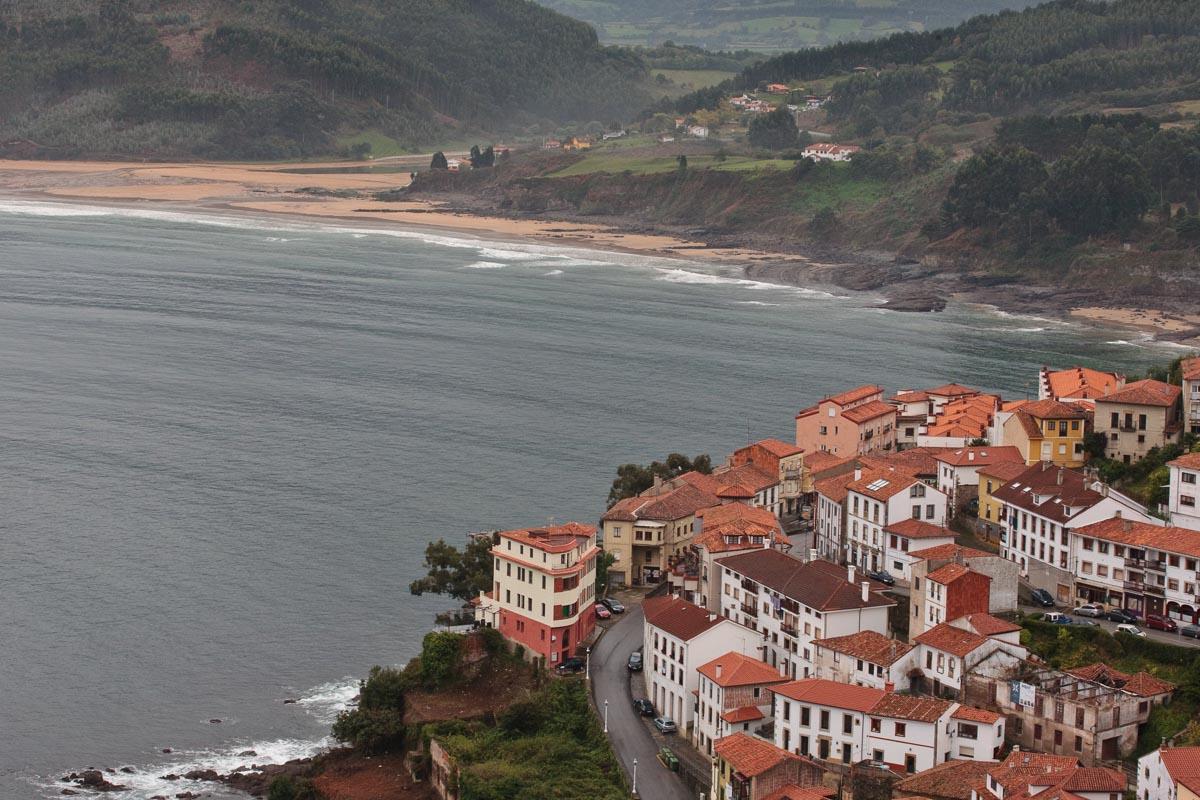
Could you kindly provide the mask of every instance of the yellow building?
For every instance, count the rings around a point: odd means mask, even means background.
[[[1000,462],[978,468],[977,473],[979,482],[978,489],[978,519],[982,529],[990,536],[999,533],[1003,503],[993,498],[993,493],[1005,485],[1028,468],[1027,464],[1016,462]]]
[[[1003,424],[1003,444],[1017,447],[1029,465],[1045,461],[1062,467],[1075,468],[1081,467],[1086,461],[1084,439],[1092,414],[1079,405],[1046,399],[1020,405]]]

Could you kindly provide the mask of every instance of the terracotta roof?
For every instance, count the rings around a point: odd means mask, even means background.
[[[887,500],[921,481],[913,475],[892,468],[882,469],[863,470],[861,477],[848,485],[848,491],[860,494],[882,502]],[[928,491],[937,491],[930,487]]]
[[[793,700],[849,710],[869,712],[880,700],[887,693],[880,689],[846,684],[820,678],[808,678],[790,682],[774,688],[775,693]]]
[[[795,444],[789,443],[778,439],[768,438],[755,443],[758,446],[762,448],[776,457],[783,458],[804,452],[804,449]]]
[[[876,400],[842,411],[842,417],[852,422],[859,424],[890,414],[896,414],[896,407],[883,401]]]
[[[1128,781],[1123,773],[1101,767],[1082,767],[1074,769],[1061,785],[1062,789],[1072,792],[1122,792],[1126,790]]]
[[[500,532],[498,536],[521,542],[531,547],[550,552],[570,551],[580,545],[581,541],[595,536],[596,532],[595,526],[574,522],[570,522],[560,525],[511,530]]]
[[[698,477],[699,473],[689,473],[673,480],[674,488],[660,487],[653,488],[638,496],[619,501],[602,516],[603,521],[635,521],[639,520],[670,521],[686,518],[700,509],[720,504],[720,500],[713,491],[698,487],[696,483],[709,484],[709,476]]]
[[[790,760],[805,762],[809,760],[777,747],[767,741],[739,732],[714,742],[714,751],[716,755],[727,762],[736,771],[748,777],[754,777]]]
[[[1182,378],[1185,380],[1200,380],[1200,357],[1194,357],[1181,360],[1181,366]]]
[[[853,461],[853,457],[841,457],[827,451],[814,451],[805,455],[804,462],[806,467],[810,473],[816,473]]]
[[[942,397],[956,397],[980,394],[979,390],[974,389],[955,383],[950,383],[931,389],[925,390],[926,394]]]
[[[917,477],[935,477],[939,471],[936,456],[952,451],[954,447],[935,447],[921,446],[883,454],[875,453],[862,456],[859,460],[864,468],[881,469],[889,469],[899,472],[904,472]]]
[[[958,657],[964,657],[989,641],[986,637],[952,626],[946,623],[942,623],[918,635],[913,641],[934,648]]]
[[[1160,757],[1167,772],[1176,783],[1182,783],[1195,793],[1200,785],[1200,747],[1164,747],[1159,750]]]
[[[839,504],[844,503],[848,494],[848,488],[850,484],[855,482],[854,471],[818,480],[814,484],[814,490],[820,494]]]
[[[786,682],[788,679],[766,663],[735,652],[728,652],[698,668],[698,672],[716,684],[723,687],[762,685]]]
[[[1200,469],[1200,452],[1194,452],[1185,454],[1167,464],[1170,466],[1181,467],[1187,469]]]
[[[972,789],[979,789],[982,798],[988,770],[995,765],[991,762],[952,759],[936,766],[904,778],[895,785],[895,794],[899,797],[919,795],[945,800],[970,800]]]
[[[909,556],[917,560],[929,560],[956,559],[960,556],[964,558],[999,557],[997,554],[963,546],[956,543],[950,543],[909,552]]]
[[[1127,404],[1169,407],[1178,401],[1182,390],[1179,386],[1155,380],[1147,379],[1128,384],[1124,388],[1106,395],[1097,399],[1097,403],[1116,404]]]
[[[979,468],[978,474],[987,477],[993,477],[1005,481],[1011,480],[1022,473],[1029,467],[1021,460],[1012,462],[1001,462],[988,465]]]
[[[935,722],[951,708],[951,702],[930,697],[886,693],[870,711],[871,715],[897,719],[903,719],[916,722]]]
[[[949,585],[973,572],[964,565],[955,563],[947,564],[928,574],[926,578],[930,581],[944,585]]]
[[[860,587],[848,582],[840,567],[822,561],[804,562],[772,549],[764,549],[725,557],[717,560],[724,568],[757,582],[768,588],[809,607],[823,612],[895,605],[893,601],[886,599],[871,591],[866,601],[862,599]],[[834,573],[822,564],[829,564],[838,574]]]
[[[691,541],[691,547],[704,549],[711,553],[729,552],[764,546],[769,541],[772,545],[787,546],[789,542],[774,514],[765,508],[734,502],[699,510],[695,515],[701,522],[700,531]]]
[[[936,460],[955,466],[975,466],[980,468],[994,464],[1007,463],[1024,463],[1024,459],[1019,449],[1014,446],[1004,446],[998,447],[983,446],[962,448],[935,456]]]
[[[1067,674],[1089,681],[1114,688],[1136,696],[1149,697],[1170,693],[1177,687],[1173,684],[1141,671],[1129,675],[1102,663],[1099,663],[1073,669],[1066,670]]]
[[[1041,462],[1028,468],[1022,473],[994,491],[992,495],[996,500],[1040,515],[1055,521],[1067,521],[1078,514],[1068,514],[1066,508],[1084,509],[1092,507],[1103,499],[1103,495],[1092,488],[1093,482],[1080,472],[1059,467],[1047,462]],[[1044,498],[1040,503],[1038,497]]]
[[[1168,527],[1132,520],[1115,517],[1075,529],[1074,534],[1123,544],[1134,547],[1150,547],[1160,550],[1192,557],[1200,557],[1200,532],[1178,527]]]
[[[928,401],[928,393],[919,389],[914,391],[901,391],[892,398],[892,402],[908,404],[909,403]]]
[[[1039,420],[1054,419],[1084,419],[1088,414],[1077,404],[1050,399],[1028,402],[1020,407],[1018,413],[1028,415]]]
[[[984,724],[993,724],[1003,718],[1001,714],[991,711],[974,707],[966,706],[960,706],[950,715],[955,719]]]
[[[876,385],[865,385],[834,395],[825,397],[821,402],[832,402],[839,405],[846,405],[861,401],[876,394],[882,394],[882,388]]]
[[[770,473],[752,464],[747,463],[716,471],[711,476],[719,486],[732,485],[742,485],[748,487],[753,494],[778,483],[779,479],[778,473]]]
[[[764,714],[757,706],[746,706],[726,711],[721,714],[721,719],[731,724],[737,724],[751,721],[764,719]]]
[[[790,783],[767,796],[762,800],[823,800],[836,796],[836,790],[822,786],[798,786]]]
[[[965,618],[967,622],[976,633],[983,636],[992,636],[1021,630],[1020,626],[985,613],[968,614]]]
[[[683,641],[689,641],[704,632],[728,620],[705,609],[674,596],[647,598],[643,604],[645,618],[648,623]]]
[[[912,645],[889,637],[872,630],[865,630],[853,634],[814,640],[815,645],[879,665],[890,666],[912,650]]]
[[[989,775],[1006,788],[1005,794],[1027,791],[1030,780],[1045,780],[1044,776],[1080,767],[1079,762],[1075,757],[1054,755],[1014,749],[1000,765],[992,765]]]
[[[1069,398],[1081,398],[1094,399],[1117,390],[1124,381],[1124,377],[1116,374],[1083,367],[1075,367],[1067,369],[1054,371],[1044,370],[1042,376],[1046,381],[1050,396],[1054,399]]]
[[[722,484],[718,489],[716,494],[719,498],[728,499],[751,499],[757,494],[755,490],[748,485],[738,482]]]
[[[938,526],[931,523],[910,518],[884,527],[884,531],[911,539],[948,538],[952,540],[956,537],[954,532],[943,526]]]

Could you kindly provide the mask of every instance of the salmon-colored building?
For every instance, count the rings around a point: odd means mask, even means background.
[[[814,405],[800,411],[796,416],[796,445],[809,453],[826,452],[845,457],[895,448],[897,407],[883,400],[883,389],[875,385],[866,385],[823,399]]]

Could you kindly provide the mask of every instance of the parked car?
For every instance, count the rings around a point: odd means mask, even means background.
[[[624,605],[614,598],[610,597],[606,597],[598,601],[602,604],[610,611],[614,614],[623,614],[626,609]]]
[[[562,674],[571,673],[578,673],[584,671],[586,667],[585,659],[577,657],[572,657],[564,660],[555,668],[557,672]]]
[[[1107,620],[1120,623],[1135,624],[1139,621],[1139,617],[1134,613],[1126,609],[1116,608],[1108,610],[1104,615]]]
[[[633,707],[640,715],[648,717],[654,716],[655,710],[651,702],[647,699],[635,699],[633,702]]]
[[[1145,620],[1145,627],[1156,630],[1168,632],[1176,633],[1179,627],[1175,621],[1162,615],[1154,614],[1147,614]]]
[[[633,651],[630,655],[627,662],[627,667],[630,672],[640,672],[643,668],[643,655],[641,651]]]
[[[1120,624],[1116,626],[1116,633],[1122,633],[1141,638],[1146,638],[1147,634],[1135,625],[1131,624]]]
[[[1193,638],[1200,639],[1200,625],[1185,625],[1180,628],[1180,635]]]
[[[1095,618],[1103,616],[1105,612],[1104,608],[1097,604],[1090,603],[1077,606],[1072,613],[1079,616],[1091,617]]]
[[[1050,612],[1043,615],[1043,620],[1051,624],[1068,625],[1072,624],[1073,621],[1071,617],[1061,612]]]
[[[1033,603],[1042,607],[1051,608],[1055,606],[1054,599],[1047,590],[1039,588],[1034,588],[1031,593]]]
[[[611,619],[612,613],[607,607],[599,603],[597,603],[594,607],[595,616],[599,619]]]
[[[659,731],[665,734],[674,734],[677,730],[676,724],[670,717],[659,717],[654,719],[654,725]]]
[[[880,570],[878,571],[869,571],[866,573],[867,577],[889,586],[895,585],[895,579],[890,573],[885,570]]]

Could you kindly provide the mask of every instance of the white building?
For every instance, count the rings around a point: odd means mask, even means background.
[[[865,570],[875,571],[885,569],[897,552],[891,550],[884,528],[909,519],[928,522],[936,526],[945,526],[948,500],[946,495],[911,474],[892,468],[855,471],[855,480],[847,486],[846,517],[847,523],[845,560]]]
[[[773,710],[773,694],[771,687],[788,682],[787,678],[761,660],[731,651],[698,668],[697,722],[693,730],[692,743],[700,751],[711,757],[714,742],[739,731],[752,734],[760,727],[771,722]]]
[[[989,771],[983,786],[971,788],[971,800],[1002,800],[1014,797],[1028,798],[1032,800],[1122,800],[1128,782],[1122,771],[1098,767],[1082,767],[1078,759],[1072,756],[1026,751],[1015,746],[1002,763]]]
[[[1200,531],[1200,453],[1189,453],[1169,462],[1169,485],[1168,518],[1171,525]]]
[[[888,609],[896,604],[873,589],[884,586],[866,581],[857,582],[854,567],[844,568],[823,560],[804,562],[775,550],[764,549],[718,559],[722,569],[721,614],[757,632],[757,642],[763,646],[763,660],[790,678],[809,676],[813,667],[812,642],[817,639],[840,636],[871,630],[886,635],[888,628]]]
[[[936,547],[953,544],[956,538],[954,532],[947,528],[929,522],[907,519],[889,525],[884,528],[884,534],[886,538],[887,558],[884,567],[901,585],[910,585],[913,577],[912,566],[919,559],[914,553]]]
[[[868,759],[884,763],[901,772],[914,773],[929,769],[953,757],[977,760],[996,760],[1004,738],[1004,717],[978,708],[955,717],[962,707],[957,703],[933,698],[901,695],[873,688],[847,685],[824,679],[812,678],[779,685],[775,690],[775,746],[815,759],[847,765]],[[974,736],[965,756],[958,745],[961,725]]]
[[[855,154],[861,151],[861,147],[850,145],[842,145],[831,143],[815,143],[806,147],[802,153],[803,157],[818,161],[849,162]]]
[[[813,643],[814,676],[842,683],[890,691],[896,687],[907,688],[908,674],[916,665],[916,652],[914,646],[871,630],[866,630],[852,635],[817,639]]]
[[[924,685],[913,688],[933,693],[957,696],[962,688],[963,675],[985,659],[989,660],[991,670],[1017,666],[1020,661],[1028,656],[1028,650],[1019,644],[1013,644],[1007,630],[993,637],[977,634],[970,625],[963,624],[956,620],[954,624],[940,623],[913,639],[918,648],[918,667],[924,672]]]
[[[843,560],[845,553],[846,501],[849,484],[855,481],[855,471],[849,471],[821,479],[814,482],[814,489],[816,496],[815,547],[821,557],[838,562]]]
[[[753,656],[758,654],[761,643],[758,635],[744,627],[676,597],[650,597],[642,604],[645,616],[643,651],[643,676],[648,696],[659,714],[674,719],[681,733],[690,736],[695,714],[695,694],[698,690],[698,668],[730,650]]]
[[[1200,795],[1200,747],[1163,747],[1138,759],[1137,776],[1137,800],[1196,800]]]
[[[1183,424],[1185,431],[1195,434],[1200,434],[1200,356],[1184,359],[1181,365],[1182,379]]]
[[[1024,459],[1018,448],[1012,446],[986,447],[967,447],[933,456],[938,462],[938,489],[950,498],[952,507],[960,507],[972,498],[977,496],[979,484],[978,468],[1008,462],[1024,464]]]

